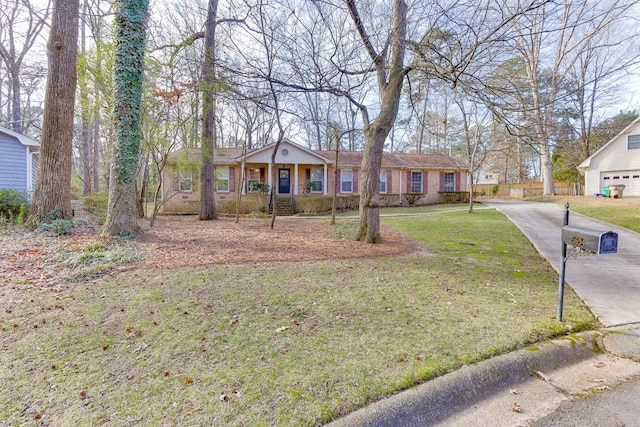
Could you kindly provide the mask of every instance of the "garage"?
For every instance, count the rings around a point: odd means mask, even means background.
[[[600,188],[615,185],[625,185],[623,196],[640,196],[640,170],[636,170],[632,171],[601,172],[601,177],[600,181],[601,183]]]

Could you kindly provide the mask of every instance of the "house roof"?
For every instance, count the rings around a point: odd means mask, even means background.
[[[0,126],[0,133],[4,133],[17,139],[23,146],[38,147],[40,146],[39,142],[31,138],[16,132],[4,127]]]
[[[393,153],[383,152],[382,168],[429,169],[439,170],[448,169],[468,170],[466,166],[460,164],[452,157],[441,154],[419,154]],[[220,148],[215,150],[214,155],[215,163],[233,165],[238,164],[242,155],[242,150],[233,148]],[[168,159],[168,163],[186,162],[191,163],[199,163],[201,159],[200,149],[190,149],[182,148],[171,153]],[[364,152],[346,151],[338,153],[339,166],[361,167]],[[311,154],[331,164],[336,164],[336,152],[327,150],[317,151],[309,150],[300,146],[302,150]],[[259,149],[248,152],[248,156],[273,148],[273,143]]]
[[[383,152],[382,167],[394,167],[412,169],[467,169],[466,167],[458,164],[455,159],[449,156],[440,154],[419,154],[393,153]],[[364,152],[339,152],[338,157],[338,164],[342,166],[361,166]],[[335,163],[336,157],[335,151],[318,151],[319,154],[330,159]]]
[[[640,116],[637,118],[628,125],[620,132],[612,138],[610,140],[597,150],[581,163],[577,167],[577,169],[583,171],[590,167],[590,163],[593,158],[597,156],[610,145],[621,136],[627,133],[636,125],[640,122]]]
[[[201,159],[201,150],[198,148],[181,148],[169,154],[167,161],[169,163],[177,163],[181,162],[192,163],[200,163]],[[214,150],[214,160],[216,164],[226,164],[233,165],[237,164],[236,158],[242,155],[242,150],[234,148],[218,148]]]
[[[283,139],[279,147],[288,146],[295,150],[299,150],[301,152],[311,156],[319,160],[323,163],[332,163],[329,157],[323,156],[321,151],[311,150],[301,145],[286,139]],[[247,158],[257,155],[265,151],[272,150],[276,143],[274,142],[258,149],[251,151],[247,153]],[[240,161],[240,154],[237,160]]]

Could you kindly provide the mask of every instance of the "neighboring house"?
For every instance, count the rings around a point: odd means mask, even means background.
[[[38,160],[39,144],[37,141],[8,129],[0,126],[0,189],[10,189],[22,192],[32,192],[35,185],[38,166]]]
[[[481,170],[476,172],[476,178],[474,184],[482,185],[487,184],[498,184],[502,181],[502,175],[503,174]]]
[[[339,152],[337,161],[338,167],[336,175],[336,153],[332,151],[312,151],[290,141],[282,141],[276,156],[276,170],[275,187],[277,196],[297,197],[307,194],[329,196],[333,194],[334,182],[338,179],[338,196],[358,195],[359,181],[363,152]],[[427,155],[392,153],[384,153],[380,177],[380,194],[388,196],[386,200],[394,200],[393,204],[406,203],[406,193],[424,193],[421,203],[434,203],[440,201],[439,192],[449,192],[466,191],[466,168],[458,166],[453,158],[443,155]],[[238,149],[217,149],[214,155],[214,164],[216,180],[215,190],[216,200],[235,199],[239,187],[242,194],[251,194],[255,183],[265,183],[272,186],[271,161],[274,143],[262,148],[248,152],[245,157],[245,181],[241,188],[242,151]],[[200,151],[182,149],[170,154],[163,176],[163,213],[198,213],[200,198],[198,181],[199,175]]]
[[[625,129],[576,167],[585,178],[585,195],[589,195],[603,193],[603,187],[614,185],[625,185],[622,196],[640,196],[640,117],[628,125]]]

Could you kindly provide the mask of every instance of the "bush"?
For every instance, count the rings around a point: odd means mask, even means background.
[[[216,208],[218,213],[222,215],[235,215],[236,211],[236,199],[231,199],[229,200],[220,200],[216,202]],[[244,196],[241,201],[240,210],[240,215],[245,215],[256,211],[257,206],[256,203],[256,198]]]
[[[23,222],[26,217],[28,210],[29,202],[27,194],[24,192],[19,192],[15,190],[4,189],[0,189],[0,216],[19,222]]]

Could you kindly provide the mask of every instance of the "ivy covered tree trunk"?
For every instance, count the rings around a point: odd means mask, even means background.
[[[148,14],[148,0],[117,0],[113,3],[115,7],[116,49],[114,68],[114,124],[116,145],[110,178],[109,202],[106,221],[103,230],[103,235],[120,236],[126,237],[136,235],[141,231],[138,221],[136,182],[138,172],[140,155],[140,145],[142,138],[141,113],[142,101],[142,90],[146,37],[146,25]]]
[[[76,68],[79,4],[78,0],[55,0],[53,6],[53,12],[48,47],[48,59],[49,65],[45,96],[45,103],[38,173],[32,207],[27,225],[33,227],[42,222],[50,222],[57,219],[69,219],[72,215],[70,192],[72,164],[72,147],[75,94],[77,78]]]
[[[201,149],[202,156],[201,175],[201,203],[199,220],[207,220],[218,219],[215,201],[215,183],[213,162],[215,142],[215,40],[216,19],[218,0],[209,0],[208,11],[205,33],[205,51],[202,72],[203,114],[202,142]]]

